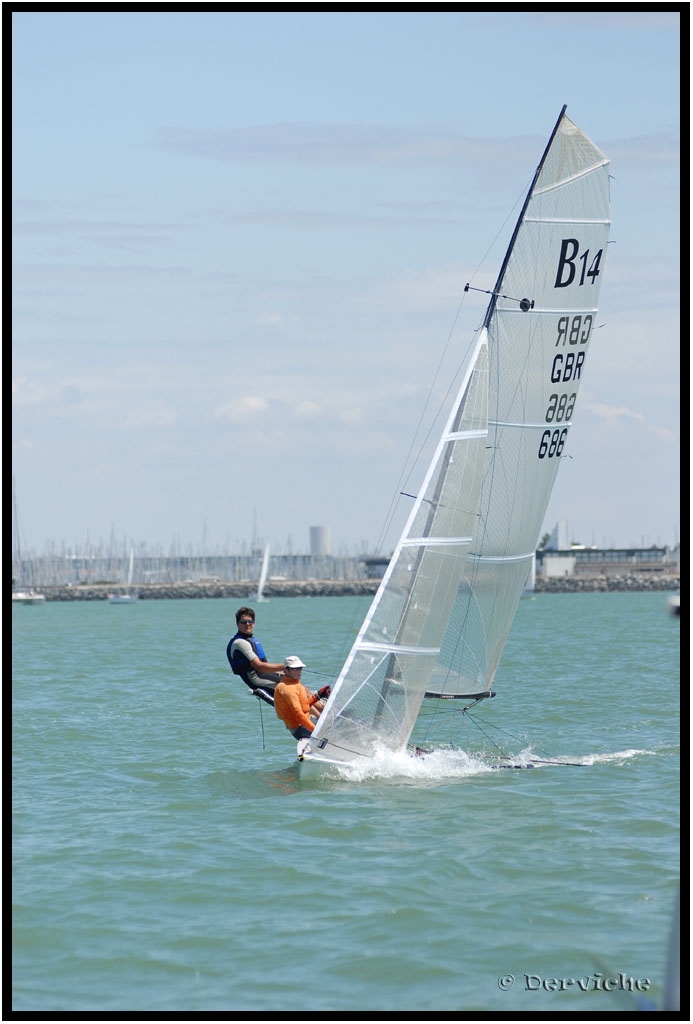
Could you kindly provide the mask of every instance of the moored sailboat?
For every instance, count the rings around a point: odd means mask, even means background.
[[[23,590],[12,591],[12,602],[21,604],[36,605],[45,603],[46,599],[44,595],[34,590]]]
[[[267,600],[264,596],[264,590],[268,576],[270,555],[270,548],[268,542],[264,548],[260,569],[257,592],[254,599],[258,602],[263,602]]]
[[[129,558],[128,573],[125,591],[122,593],[108,595],[108,602],[114,604],[130,604],[136,602],[139,598],[138,592],[132,590],[134,574],[134,547],[131,546]]]

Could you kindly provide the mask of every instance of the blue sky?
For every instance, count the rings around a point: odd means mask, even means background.
[[[406,463],[415,432],[444,398],[445,359],[458,360],[483,316],[486,296],[462,295],[465,282],[492,287],[524,194],[561,107],[612,160],[612,233],[600,298],[599,332],[593,340],[571,433],[571,458],[563,461],[544,526],[568,519],[579,542],[602,544],[674,543],[679,537],[679,15],[667,12],[573,12],[561,12],[14,12],[12,16],[13,358],[13,464],[24,548],[131,540],[139,544],[239,551],[255,537],[278,551],[308,551],[310,525],[329,525],[335,554],[375,548],[404,473],[412,492],[426,468]],[[400,500],[386,549],[408,509]]]

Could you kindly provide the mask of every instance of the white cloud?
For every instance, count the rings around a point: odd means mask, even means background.
[[[652,434],[668,443],[677,443],[678,441],[677,435],[672,431],[667,428],[654,425],[652,425],[647,428]]]
[[[611,406],[604,403],[592,402],[585,405],[585,409],[591,412],[606,423],[607,428],[619,428],[625,425],[625,421],[635,421],[639,423],[645,423],[646,417],[641,413],[632,410],[624,406]],[[678,444],[678,438],[676,433],[667,427],[660,426],[656,424],[645,424],[646,431],[668,444]]]
[[[265,399],[258,396],[249,395],[237,399],[217,408],[214,415],[219,419],[234,423],[241,423],[249,419],[254,419],[269,411],[269,404]]]
[[[314,419],[322,414],[322,408],[316,403],[309,400],[303,400],[297,404],[294,411],[299,418],[304,419]]]
[[[595,415],[607,421],[609,426],[620,426],[623,419],[632,419],[643,422],[645,418],[643,414],[631,410],[623,406],[617,407],[607,405],[603,403],[594,402],[589,404],[585,407]]]
[[[171,126],[160,129],[158,143],[162,149],[223,162],[270,164],[278,162],[332,166],[412,167],[418,165],[448,165],[457,169],[465,164],[496,168],[500,161],[525,161],[533,158],[537,142],[536,137],[524,134],[501,140],[463,134],[454,126],[406,125],[394,124],[285,122],[216,129],[181,126]],[[663,132],[623,140],[619,145],[619,154],[645,161],[658,160],[674,164],[678,159],[678,145],[675,137]]]
[[[44,403],[48,397],[49,393],[49,389],[43,385],[31,380],[26,376],[12,378],[12,397],[14,406],[24,406],[39,405]]]

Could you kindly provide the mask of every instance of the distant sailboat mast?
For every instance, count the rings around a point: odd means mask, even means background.
[[[15,479],[13,475],[12,482],[13,520],[14,548],[14,553],[17,569],[15,577],[13,564],[13,574],[16,584],[20,590],[23,585],[23,575],[21,551],[21,542],[19,532]]]
[[[45,603],[45,594],[38,593],[31,589],[25,589],[25,574],[21,548],[21,544],[16,495],[15,477],[13,475],[12,482],[13,520],[13,581],[12,602],[35,605]],[[17,568],[15,577],[15,556]]]

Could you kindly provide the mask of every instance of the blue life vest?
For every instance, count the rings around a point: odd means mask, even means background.
[[[260,661],[267,662],[267,658],[260,642],[254,637],[249,637],[238,632],[232,637],[227,646],[227,655],[232,671],[236,674],[244,677],[250,665],[249,659],[239,650],[235,649],[232,653],[231,648],[235,640],[240,639],[244,639],[248,641],[255,652]]]

